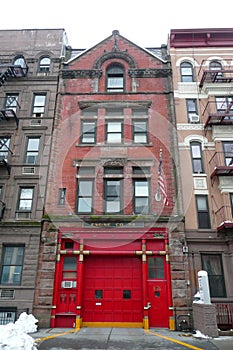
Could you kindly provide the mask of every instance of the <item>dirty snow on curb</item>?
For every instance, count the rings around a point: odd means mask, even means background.
[[[0,350],[38,350],[34,343],[34,339],[26,333],[33,333],[37,331],[37,327],[36,323],[39,321],[32,315],[29,315],[23,312],[19,317],[19,319],[14,323],[10,323],[6,325],[0,325]]]

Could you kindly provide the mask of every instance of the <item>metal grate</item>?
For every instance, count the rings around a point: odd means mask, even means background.
[[[0,299],[14,299],[15,291],[14,289],[0,289]]]

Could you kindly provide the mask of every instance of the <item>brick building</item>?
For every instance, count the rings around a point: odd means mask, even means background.
[[[70,58],[64,63],[60,74],[46,202],[39,261],[38,277],[34,313],[43,326],[62,327],[104,325],[144,327],[154,326],[174,328],[173,307],[187,307],[187,290],[182,243],[184,239],[179,182],[179,172],[171,74],[171,67],[167,55],[167,47],[143,49],[122,36],[116,30],[111,35],[88,50],[70,50]]]
[[[188,262],[191,297],[198,291],[197,271],[204,269],[208,272],[211,298],[211,302],[217,305],[217,321],[219,327],[232,327],[233,281],[232,277],[233,255],[233,173],[232,169],[233,149],[233,67],[232,63],[233,45],[233,29],[213,29],[175,29],[170,31],[170,51],[173,75],[174,95],[175,101],[180,160],[180,168],[182,179],[182,187],[185,222],[185,239],[183,243]]]
[[[3,324],[14,321],[20,312],[25,311],[32,312],[38,261],[38,257],[41,233],[41,219],[44,213],[44,204],[47,182],[47,176],[50,153],[50,146],[53,123],[57,89],[57,81],[61,58],[66,42],[64,29],[39,30],[33,29],[31,30],[0,30],[0,44],[1,48],[0,67],[0,253],[1,259],[0,282],[0,323]]]

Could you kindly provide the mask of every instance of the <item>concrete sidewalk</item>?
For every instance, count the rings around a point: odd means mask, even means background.
[[[200,349],[233,350],[233,336],[221,336],[218,338],[198,338],[194,337],[194,334],[175,331],[170,331],[169,329],[159,328],[154,328],[147,331],[139,328],[135,329],[130,329],[120,328],[118,329],[114,329],[118,337],[123,339],[125,337],[131,336],[136,337],[135,336],[139,337],[146,334],[151,336],[154,335],[158,338],[167,340],[172,341],[179,343],[187,344],[187,347],[196,346],[198,345]],[[36,332],[29,335],[34,338],[36,343],[40,343],[52,339],[65,336],[70,334],[72,338],[73,337],[82,337],[84,332],[88,339],[95,338],[97,334],[105,333],[109,331],[109,329],[98,328],[81,328],[80,330],[61,328],[48,328],[46,329],[40,329]]]

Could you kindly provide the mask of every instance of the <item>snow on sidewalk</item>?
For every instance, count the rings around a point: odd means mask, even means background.
[[[32,315],[29,315],[24,312],[20,315],[18,320],[14,323],[8,323],[10,324],[0,326],[0,350],[37,350],[37,347],[35,346],[34,339],[26,333],[33,333],[37,331],[37,327],[36,323],[39,321]]]

